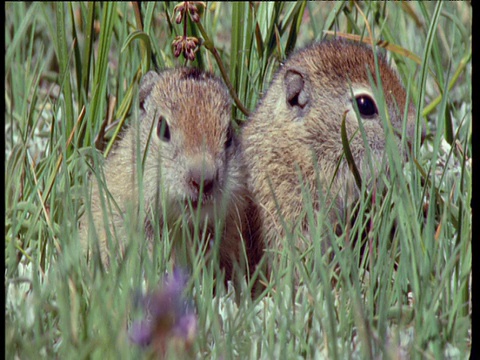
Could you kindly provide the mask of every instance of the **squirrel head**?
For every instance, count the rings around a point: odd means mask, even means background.
[[[315,43],[293,54],[278,70],[269,88],[243,130],[242,141],[249,174],[249,184],[257,200],[261,204],[264,218],[272,219],[267,227],[273,231],[281,221],[275,215],[279,210],[285,221],[297,224],[303,221],[301,217],[305,207],[303,194],[305,190],[311,194],[316,208],[320,206],[319,193],[324,193],[329,204],[334,197],[339,208],[358,197],[359,193],[354,177],[345,158],[345,150],[342,140],[342,124],[344,120],[350,150],[361,177],[367,183],[388,165],[386,158],[386,130],[394,129],[393,141],[399,146],[404,132],[407,143],[415,139],[416,114],[397,75],[382,55],[378,55],[376,61],[372,49],[366,46],[342,40],[335,40]],[[367,156],[367,147],[370,151],[371,156]]]
[[[168,193],[166,198],[185,204],[189,202],[195,207],[202,201],[202,209],[212,205],[223,193],[228,192],[232,182],[230,176],[237,171],[235,163],[239,146],[231,120],[231,104],[228,92],[224,84],[212,75],[192,68],[179,68],[166,70],[160,73],[150,71],[142,79],[139,92],[142,143],[149,143],[145,164],[145,171],[152,174],[144,175],[160,179],[157,186]]]

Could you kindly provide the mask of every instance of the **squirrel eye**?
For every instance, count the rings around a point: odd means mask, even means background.
[[[166,120],[163,116],[160,116],[157,123],[157,137],[163,141],[168,142],[170,139],[170,132],[169,127]]]
[[[360,96],[356,96],[356,101],[359,111],[360,114],[365,117],[371,117],[379,113],[378,112],[375,102],[370,96],[366,95],[358,95]]]
[[[233,129],[230,127],[228,127],[226,135],[225,148],[230,148],[233,142]]]

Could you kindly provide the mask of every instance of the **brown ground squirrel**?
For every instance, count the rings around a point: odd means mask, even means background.
[[[142,79],[139,92],[140,110],[140,121],[127,129],[111,155],[106,159],[104,169],[106,187],[114,200],[111,204],[112,212],[105,218],[98,183],[92,175],[91,211],[103,262],[108,265],[110,257],[116,255],[113,250],[108,248],[107,231],[115,234],[123,251],[127,237],[124,216],[130,204],[138,211],[139,203],[137,173],[138,160],[143,161],[143,201],[146,218],[145,233],[148,240],[152,241],[154,234],[151,216],[162,224],[168,223],[171,227],[182,216],[190,217],[187,222],[193,227],[189,203],[195,212],[201,201],[200,224],[206,224],[207,236],[212,239],[215,221],[222,215],[225,221],[220,248],[220,264],[225,270],[227,280],[232,276],[233,263],[241,260],[241,241],[245,242],[250,263],[253,267],[258,257],[260,247],[255,244],[255,220],[250,221],[248,213],[252,211],[250,199],[247,193],[246,177],[240,145],[231,123],[231,104],[228,91],[223,83],[212,75],[192,68],[165,69],[161,74],[150,70]],[[81,241],[86,250],[89,246],[89,218],[86,210],[81,220]],[[102,187],[101,195],[107,200],[105,188]],[[105,227],[106,218],[109,224]]]
[[[348,200],[354,200],[359,194],[351,171],[345,159],[341,136],[342,119],[347,110],[346,127],[349,140],[356,133],[350,143],[350,148],[363,181],[371,179],[372,174],[366,166],[364,141],[360,131],[353,103],[358,105],[367,140],[377,167],[381,167],[385,146],[385,134],[375,97],[369,79],[369,72],[376,78],[374,55],[370,47],[337,39],[313,44],[294,54],[280,67],[264,97],[244,128],[241,139],[249,175],[249,185],[259,205],[267,249],[281,249],[280,238],[287,233],[281,223],[284,219],[289,229],[294,225],[308,237],[308,224],[299,176],[303,177],[306,191],[311,195],[314,209],[320,209],[319,190],[324,194],[329,205],[336,196],[334,204],[336,209],[344,210],[348,184]],[[388,65],[384,57],[378,55],[378,62],[388,114],[393,127],[401,132],[406,101],[406,94],[396,74]],[[408,104],[408,120],[406,126],[407,135],[413,139],[415,128],[415,112],[412,105]],[[321,185],[319,189],[315,168],[315,160],[318,165],[318,175]],[[330,211],[329,218],[334,221],[335,211]],[[301,244],[297,244],[302,249],[306,249]],[[330,192],[326,191],[331,184]]]

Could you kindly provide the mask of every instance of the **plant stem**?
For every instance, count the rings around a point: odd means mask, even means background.
[[[235,90],[228,77],[227,72],[219,54],[212,41],[207,34],[202,24],[198,21],[197,26],[201,33],[204,38],[204,42],[203,44],[213,55],[218,65],[224,81],[227,86],[232,97],[236,105],[246,116],[250,116],[250,111],[244,106],[238,97]]]

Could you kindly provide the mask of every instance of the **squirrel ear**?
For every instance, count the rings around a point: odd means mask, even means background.
[[[288,69],[285,74],[284,81],[285,88],[286,94],[286,100],[290,107],[297,107],[303,109],[308,105],[310,98],[310,91],[306,77],[301,71],[294,69]]]
[[[157,72],[153,71],[148,71],[143,77],[140,84],[139,97],[140,106],[142,110],[146,110],[144,108],[144,103],[146,99],[149,95],[158,78],[159,78],[159,74]]]

